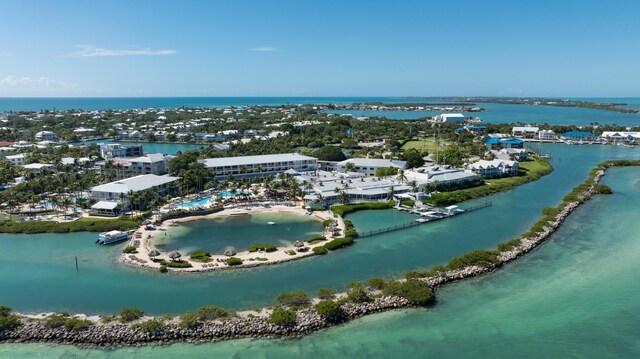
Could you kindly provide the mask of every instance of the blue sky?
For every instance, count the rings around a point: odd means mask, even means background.
[[[499,96],[639,96],[640,70],[640,1],[426,1],[333,1],[241,1],[59,1],[0,0],[3,17],[0,35],[0,96],[404,96],[492,95]]]

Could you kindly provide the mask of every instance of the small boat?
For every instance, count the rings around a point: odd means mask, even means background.
[[[269,225],[274,225],[277,223],[270,221],[266,223]]]
[[[99,239],[95,242],[98,244],[105,245],[114,243],[129,239],[129,236],[127,232],[126,232],[114,230],[113,231],[105,232],[99,234]]]
[[[173,227],[178,226],[178,222],[171,222],[169,225]]]

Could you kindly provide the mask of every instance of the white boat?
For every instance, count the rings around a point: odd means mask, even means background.
[[[129,236],[127,232],[126,232],[114,230],[113,231],[105,232],[99,234],[99,239],[95,242],[98,244],[105,245],[114,243],[129,239]]]
[[[270,221],[266,223],[269,225],[274,225],[277,223]]]

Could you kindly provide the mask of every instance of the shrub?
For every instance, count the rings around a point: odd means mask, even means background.
[[[322,222],[322,224],[325,228],[329,226],[330,224],[334,222],[334,220],[332,219],[327,219]]]
[[[211,257],[209,252],[202,250],[198,251],[196,251],[190,254],[190,259],[197,262],[201,262],[206,263],[211,261]]]
[[[324,247],[329,250],[336,250],[353,244],[353,238],[349,237],[346,237],[342,238],[336,238],[333,240],[325,244]]]
[[[454,257],[448,264],[447,267],[452,270],[459,269],[469,266],[475,266],[486,267],[498,265],[500,263],[497,257],[498,253],[497,251],[481,250],[476,250],[469,253],[459,256]]]
[[[383,291],[384,294],[390,296],[399,296],[404,298],[414,305],[426,305],[432,303],[434,299],[433,291],[427,284],[417,279],[409,279],[403,282],[397,281],[393,281],[389,282],[384,286]]]
[[[395,205],[395,201],[390,201],[386,203],[382,202],[367,202],[355,204],[347,205],[339,205],[331,207],[331,211],[336,214],[342,217],[346,214],[361,210],[372,210],[387,209],[391,208]]]
[[[415,203],[415,201],[410,199],[405,199],[403,200],[399,203],[403,206],[413,207]]]
[[[233,257],[226,259],[226,263],[230,266],[235,266],[243,264],[243,261],[239,258]]]
[[[131,328],[134,329],[140,329],[147,333],[155,333],[159,331],[164,325],[163,321],[160,319],[152,319],[143,322],[134,324]]]
[[[328,250],[323,246],[317,246],[312,249],[315,254],[320,255],[324,255],[328,253]]]
[[[329,288],[320,288],[317,293],[317,297],[321,299],[333,299],[335,296],[335,291]]]
[[[611,194],[613,193],[612,189],[609,186],[601,184],[596,184],[595,186],[594,184],[594,189],[595,193],[604,194]]]
[[[310,244],[314,244],[318,242],[325,241],[326,239],[326,237],[322,235],[318,235],[320,236],[317,236],[310,238],[304,241]]]
[[[199,318],[198,314],[191,312],[184,312],[180,317],[180,327],[186,329],[191,329],[196,327],[199,323]]]
[[[167,267],[166,265],[162,265],[159,267],[159,271],[162,273],[167,273],[168,271]]]
[[[347,296],[348,300],[354,303],[358,303],[369,302],[371,299],[366,291],[365,287],[361,283],[357,282],[354,282],[349,285],[347,292]]]
[[[294,311],[286,309],[280,307],[276,307],[272,312],[269,319],[273,324],[279,325],[283,325],[288,326],[295,325],[296,321],[296,315]]]
[[[199,319],[207,321],[208,320],[215,320],[227,317],[231,314],[228,311],[220,307],[216,306],[207,306],[200,308],[197,314]]]
[[[382,289],[386,283],[384,279],[378,278],[372,278],[367,282],[367,286],[370,288],[378,290]]]
[[[285,253],[292,256],[297,254],[296,253],[294,250],[293,250],[287,250]]]
[[[123,253],[128,254],[133,254],[138,253],[137,248],[138,247],[132,246],[128,246],[123,249]]]
[[[68,318],[62,315],[58,314],[55,314],[48,317],[45,323],[45,327],[50,328],[55,328],[62,327]]]
[[[1,306],[0,307],[0,317],[7,317],[11,313],[12,309],[9,307],[3,305]]]
[[[250,252],[255,252],[259,250],[263,250],[266,252],[273,252],[277,250],[277,248],[275,245],[271,244],[255,244],[248,248],[249,253]]]
[[[345,229],[347,230],[355,228],[354,227],[353,222],[350,220],[343,220],[344,226],[345,224]]]
[[[357,238],[358,234],[356,230],[354,229],[349,229],[345,231],[345,237],[352,238]]]
[[[20,319],[16,316],[12,314],[8,314],[6,315],[0,315],[0,333],[14,329],[21,325],[21,323]]]
[[[68,318],[64,323],[64,328],[68,331],[78,331],[83,330],[93,325],[93,322],[74,317],[70,318]]]
[[[191,263],[190,263],[186,261],[168,261],[170,262],[165,261],[161,261],[160,265],[172,268],[188,268],[192,267]]]
[[[293,292],[288,292],[280,293],[275,299],[275,303],[282,306],[297,307],[307,306],[310,302],[309,296],[306,292],[302,291],[297,291]]]
[[[428,276],[426,272],[418,270],[412,270],[405,272],[404,277],[407,279],[424,278]]]
[[[139,222],[134,220],[81,218],[81,219],[71,222],[39,221],[41,222],[22,222],[8,221],[0,224],[0,233],[24,233],[28,234],[41,233],[62,233],[86,231],[95,232],[105,232],[113,230],[127,231],[139,227]]]
[[[314,307],[315,311],[320,315],[324,317],[331,318],[336,318],[342,315],[343,311],[340,305],[331,299],[326,299],[328,300],[323,300],[317,303]]]
[[[522,243],[520,239],[513,239],[507,242],[499,243],[497,246],[498,251],[502,252],[506,252],[510,251]]]
[[[443,265],[433,265],[429,270],[424,273],[426,276],[424,277],[433,277],[440,276],[446,273],[448,270],[447,266]]]
[[[123,307],[120,312],[119,314],[120,322],[130,322],[138,319],[142,317],[144,313],[141,309],[133,307]]]

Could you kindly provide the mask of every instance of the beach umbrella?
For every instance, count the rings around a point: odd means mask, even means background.
[[[232,256],[236,254],[236,251],[232,249],[227,249],[226,251],[225,249],[224,255],[227,256]]]
[[[298,240],[294,242],[293,245],[294,246],[299,248],[300,247],[304,247],[304,243]]]
[[[154,249],[154,250],[149,251],[148,256],[151,257],[156,257],[160,255],[161,253],[157,250]]]
[[[175,260],[180,258],[181,256],[181,255],[178,251],[174,251],[170,253],[169,252],[169,256],[172,260],[176,261]]]

